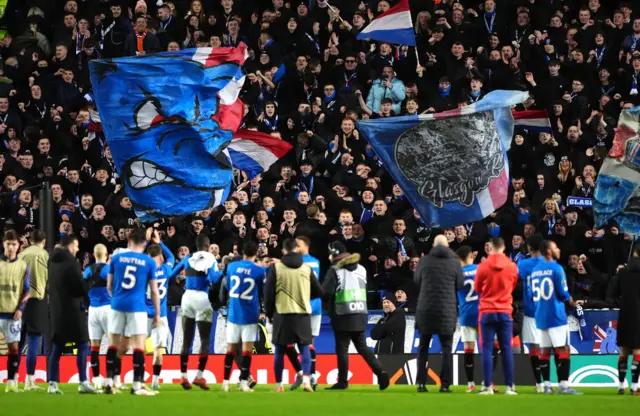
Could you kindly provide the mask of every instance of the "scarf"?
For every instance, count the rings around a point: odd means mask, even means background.
[[[172,17],[174,16],[170,15],[166,22],[162,22],[162,21],[159,22],[159,26],[164,30],[166,30],[169,24],[171,23],[172,19]]]
[[[360,219],[360,224],[364,224],[368,221],[373,217],[373,211],[372,207],[369,208],[365,207],[364,203],[361,203],[362,211],[362,213]]]
[[[399,252],[404,256],[408,255],[407,254],[406,250],[403,243],[405,238],[404,236],[402,237],[394,236],[394,238],[397,242],[398,244]]]
[[[332,94],[329,96],[324,95],[323,97],[323,101],[326,103],[333,101],[336,95],[336,90],[334,90]]]
[[[493,29],[495,21],[495,11],[490,13],[485,13],[484,17],[484,21],[487,32],[489,34],[493,33]],[[487,19],[487,17],[490,17],[490,23]]]
[[[438,87],[440,97],[447,97],[450,95],[451,89],[451,85],[445,89],[440,88],[442,87]]]
[[[137,42],[137,52],[142,53],[144,52],[144,49],[143,44],[145,39],[147,35],[147,30],[146,30],[142,33],[136,32]]]

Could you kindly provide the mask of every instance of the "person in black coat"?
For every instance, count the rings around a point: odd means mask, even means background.
[[[375,354],[400,354],[404,353],[405,332],[406,324],[404,309],[397,307],[397,301],[394,293],[385,293],[382,304],[384,312],[384,316],[380,319],[372,329],[370,334],[372,339],[377,341],[374,351]]]
[[[421,258],[415,271],[414,284],[420,288],[416,313],[416,321],[420,334],[420,344],[418,352],[418,373],[417,378],[418,392],[426,392],[426,366],[428,359],[428,350],[432,336],[437,333],[442,345],[443,359],[440,377],[442,381],[441,392],[450,392],[449,387],[451,380],[452,344],[457,318],[457,306],[456,292],[463,287],[464,279],[460,264],[455,254],[448,246],[447,238],[443,235],[438,235],[434,241],[434,246],[428,255]]]
[[[96,390],[88,383],[86,373],[87,358],[89,350],[89,339],[86,310],[86,301],[88,295],[79,263],[75,257],[79,250],[78,238],[74,235],[66,235],[61,238],[60,245],[55,248],[50,257],[49,264],[48,292],[49,294],[51,346],[48,365],[49,387],[48,394],[62,394],[58,388],[59,378],[59,361],[66,343],[75,343],[78,357],[77,362],[80,381],[79,392],[96,394]]]
[[[619,270],[612,292],[612,298],[620,298],[620,306],[617,331],[617,344],[620,348],[620,355],[618,366],[620,384],[618,394],[624,394],[624,389],[629,355],[633,355],[632,364],[632,381],[636,387],[640,374],[640,245],[635,246],[632,258],[627,266]]]

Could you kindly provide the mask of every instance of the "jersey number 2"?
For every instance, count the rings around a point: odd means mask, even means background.
[[[253,300],[253,296],[251,293],[255,286],[255,281],[250,278],[244,278],[242,281],[243,283],[247,283],[249,285],[245,291],[240,294],[236,293],[240,285],[242,280],[237,276],[233,275],[230,277],[232,286],[228,296],[233,298],[237,298],[250,301]]]
[[[468,293],[465,297],[465,302],[468,302],[466,303],[477,301],[479,297],[478,296],[474,291],[474,280],[469,279],[464,281],[464,286],[469,288],[468,289]]]
[[[136,282],[136,278],[135,274],[137,270],[137,268],[138,267],[129,265],[125,267],[124,275],[124,279],[122,283],[121,284],[122,288],[126,289],[127,290],[131,289],[135,286]]]

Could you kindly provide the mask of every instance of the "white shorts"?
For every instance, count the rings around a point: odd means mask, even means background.
[[[258,324],[234,324],[228,322],[226,326],[226,342],[229,344],[235,344],[247,342],[256,342],[257,338],[258,330]]]
[[[20,341],[21,337],[22,321],[20,320],[6,319],[0,319],[0,333],[4,333],[4,343],[7,344],[17,343]]]
[[[535,318],[524,316],[523,322],[522,337],[522,342],[524,343],[535,344],[540,345],[541,341],[541,330],[537,328]]]
[[[476,342],[478,337],[478,332],[477,327],[469,326],[462,326],[460,327],[461,333],[461,338],[462,342]]]
[[[169,327],[167,317],[161,317],[159,326],[154,328],[153,325],[153,318],[148,318],[147,323],[148,332],[146,336],[151,337],[152,342],[152,346],[154,349],[161,348],[166,348],[169,331]]]
[[[541,339],[540,346],[543,348],[549,348],[551,347],[556,348],[563,347],[569,344],[569,338],[570,334],[569,332],[568,325],[564,325],[562,326],[545,329],[540,330],[541,335]]]
[[[106,305],[98,307],[90,307],[88,313],[88,320],[89,340],[102,340],[103,336],[109,334],[109,329],[108,325],[109,321],[109,313],[111,309],[110,305]]]
[[[203,291],[191,290],[186,290],[182,297],[181,304],[181,310],[184,317],[193,319],[197,322],[212,322],[212,317],[213,311],[207,293]]]
[[[108,326],[109,334],[124,335],[125,337],[129,337],[137,335],[147,335],[147,312],[125,312],[110,310],[109,313],[109,324]]]
[[[311,332],[313,337],[318,337],[320,334],[321,325],[322,319],[322,315],[311,315],[310,319],[311,325]]]

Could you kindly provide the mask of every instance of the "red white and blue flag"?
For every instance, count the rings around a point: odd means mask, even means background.
[[[447,228],[484,219],[507,202],[509,181],[507,153],[514,131],[511,106],[521,103],[528,97],[528,93],[519,91],[493,91],[472,105],[441,113],[414,116],[394,117],[357,122],[358,128],[366,137],[385,167],[427,224],[433,227]]]
[[[543,132],[552,134],[553,132],[547,111],[545,110],[529,110],[527,111],[513,111],[514,127],[532,132]]]
[[[400,0],[397,4],[375,19],[357,35],[357,39],[362,40],[369,39],[403,45],[416,46],[415,34],[408,0]]]
[[[227,148],[233,167],[244,171],[250,179],[267,170],[277,161],[292,149],[291,145],[285,141],[267,134],[256,131],[244,129],[240,129],[235,134],[231,143]]]

